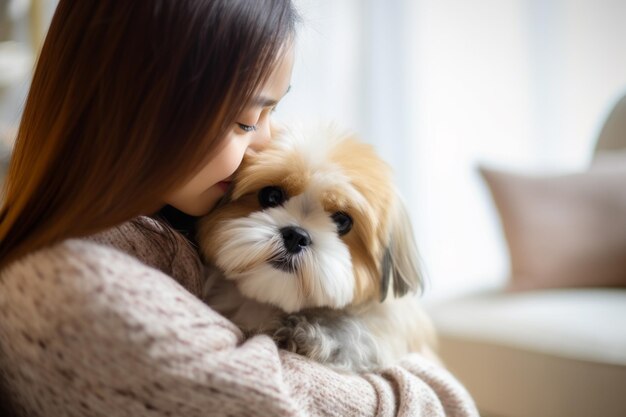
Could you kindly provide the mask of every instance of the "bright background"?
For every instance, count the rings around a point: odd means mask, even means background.
[[[508,275],[508,253],[495,209],[475,167],[481,164],[523,172],[567,172],[586,168],[598,133],[610,107],[626,89],[626,1],[587,0],[295,0],[304,18],[298,44],[298,59],[290,92],[276,114],[286,119],[308,117],[337,120],[376,146],[395,170],[399,186],[409,206],[428,281],[425,297],[432,300],[503,284]]]
[[[428,281],[426,299],[435,300],[504,283],[508,274],[508,254],[495,210],[475,168],[481,163],[522,172],[566,172],[583,169],[589,161],[597,133],[613,102],[626,90],[626,1],[600,0],[295,0],[303,18],[297,46],[297,59],[291,91],[280,105],[276,117],[286,120],[295,119],[333,120],[359,133],[364,140],[374,144],[396,172],[396,181],[409,206]],[[29,81],[27,72],[0,89],[0,125],[15,125]],[[27,14],[28,0],[11,0],[16,22],[13,37],[28,45]],[[55,4],[54,0],[41,0],[45,22]],[[0,52],[0,76],[7,57]]]

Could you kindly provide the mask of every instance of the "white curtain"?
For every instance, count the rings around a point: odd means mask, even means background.
[[[397,182],[409,206],[428,281],[427,298],[435,299],[504,283],[508,273],[507,251],[497,216],[489,196],[476,171],[478,163],[525,172],[568,171],[584,168],[591,154],[596,135],[611,105],[626,89],[626,2],[602,0],[295,0],[304,18],[298,42],[298,56],[291,91],[279,108],[277,118],[335,120],[358,133],[377,148],[396,170]]]

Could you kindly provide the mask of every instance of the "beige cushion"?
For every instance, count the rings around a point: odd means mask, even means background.
[[[598,154],[600,152],[621,150],[626,149],[626,94],[617,101],[603,125],[597,141],[594,154]]]
[[[605,159],[599,158],[589,171],[565,175],[522,175],[485,168],[481,168],[481,173],[488,185],[499,213],[509,250],[511,265],[511,289],[605,286],[626,286],[626,152]]]

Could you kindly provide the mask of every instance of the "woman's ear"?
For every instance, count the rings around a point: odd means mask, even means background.
[[[385,300],[391,283],[395,297],[401,297],[409,292],[414,292],[423,287],[423,282],[419,267],[419,258],[412,227],[409,217],[404,204],[399,197],[396,197],[390,219],[390,232],[388,244],[383,256],[381,272],[381,302]]]

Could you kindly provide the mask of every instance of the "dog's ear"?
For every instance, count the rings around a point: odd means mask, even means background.
[[[410,291],[412,292],[422,289],[423,283],[418,263],[419,259],[412,227],[407,211],[402,201],[396,197],[390,220],[391,231],[387,248],[384,252],[381,271],[382,275],[381,280],[381,292],[380,302],[384,301],[386,297],[391,283],[395,297],[401,297]]]

